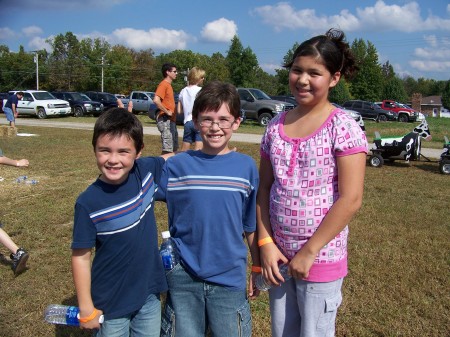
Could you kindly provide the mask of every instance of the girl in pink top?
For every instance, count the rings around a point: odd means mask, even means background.
[[[357,68],[343,31],[331,29],[324,35],[317,36],[302,43],[295,52],[291,62],[284,66],[289,69],[289,88],[298,103],[296,108],[275,117],[268,126],[261,143],[260,183],[257,201],[258,233],[262,272],[265,279],[278,286],[269,290],[273,336],[334,336],[336,312],[342,300],[341,291],[342,282],[347,273],[347,248],[348,224],[361,205],[362,201],[366,156],[368,149],[365,134],[351,116],[330,104],[328,97],[329,90],[336,86],[342,76],[351,77]],[[285,282],[278,269],[279,264],[289,264],[290,280]]]

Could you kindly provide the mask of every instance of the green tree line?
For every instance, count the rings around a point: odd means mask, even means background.
[[[35,89],[37,84],[36,77],[37,71],[39,75],[39,90],[102,91],[126,94],[134,90],[154,91],[162,77],[160,70],[163,63],[170,62],[176,65],[181,76],[173,84],[175,91],[179,91],[186,85],[185,78],[188,70],[195,66],[205,69],[207,80],[220,80],[230,82],[237,86],[254,87],[261,89],[269,94],[289,94],[288,81],[288,70],[283,68],[277,69],[273,75],[266,72],[259,66],[257,57],[250,47],[244,47],[238,37],[234,36],[225,55],[218,52],[209,56],[186,50],[176,50],[168,53],[156,55],[152,49],[136,50],[120,45],[112,45],[103,39],[84,38],[80,40],[71,32],[66,32],[46,41],[53,47],[51,52],[44,49],[30,53],[25,52],[21,45],[18,52],[11,52],[6,45],[0,45],[0,92],[18,89]],[[396,75],[390,61],[380,64],[375,46],[369,41],[355,39],[350,45],[357,59],[360,69],[355,78],[350,81],[343,80],[331,91],[331,101],[342,103],[349,99],[360,99],[372,101],[391,99],[408,103],[414,93],[420,93],[423,97],[433,95],[442,96],[444,105],[450,108],[450,81],[439,81],[432,79],[406,77],[402,78]],[[288,62],[298,46],[297,41],[280,61],[280,65]],[[36,56],[38,60],[38,72],[36,68]]]

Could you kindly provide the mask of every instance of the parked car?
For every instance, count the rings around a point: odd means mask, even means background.
[[[18,101],[17,108],[18,115],[34,115],[41,119],[47,118],[49,116],[66,115],[70,115],[72,111],[71,110],[69,102],[55,98],[51,93],[47,91],[33,90],[27,90],[23,91],[24,95],[22,99]],[[18,91],[10,91],[9,95],[16,93]],[[6,99],[5,98],[4,103],[5,105]]]
[[[68,101],[71,107],[73,115],[76,117],[81,117],[85,115],[91,114],[95,116],[99,116],[103,112],[104,108],[102,103],[95,101],[91,100],[88,96],[82,93],[76,92],[52,92],[52,95],[57,98],[62,99]]]
[[[117,99],[113,94],[105,92],[88,91],[84,93],[92,100],[95,101],[102,103],[104,107],[104,111],[109,110],[107,109],[118,107],[117,100]]]
[[[129,97],[120,98],[126,108],[130,100],[132,101],[133,105],[132,113],[138,114],[141,112],[147,113],[151,110],[156,110],[157,108],[156,104],[153,101],[155,94],[154,92],[140,91],[132,91]]]
[[[365,125],[361,115],[359,112],[345,108],[336,103],[331,103],[331,104],[347,113],[356,121],[363,131],[365,131]]]
[[[127,98],[126,95],[120,94],[114,94],[115,97],[119,99],[123,99]]]
[[[378,105],[383,109],[386,110],[391,111],[397,114],[398,120],[400,122],[406,122],[413,121],[411,122],[417,121],[418,116],[419,112],[404,104],[391,100],[385,100],[378,102],[373,102]]]
[[[8,93],[0,93],[0,112],[3,113],[3,101],[4,99],[8,99],[9,95]]]
[[[298,104],[294,97],[293,96],[283,95],[269,95],[269,97],[275,100],[286,102],[290,103],[294,105],[295,108]]]
[[[385,110],[376,104],[372,102],[360,100],[352,100],[345,102],[342,106],[348,109],[354,110],[360,113],[363,119],[370,119],[375,120],[379,122],[385,122],[383,121],[393,120],[393,121],[397,120],[398,116],[397,114],[391,111]]]
[[[237,88],[240,97],[241,103],[241,107],[245,112],[247,119],[259,120],[258,121],[261,126],[266,126],[273,117],[277,114],[281,112],[290,110],[294,108],[293,104],[276,100],[271,99],[266,93],[259,89],[251,88]]]

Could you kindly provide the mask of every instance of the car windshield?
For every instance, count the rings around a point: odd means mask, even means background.
[[[266,94],[262,91],[258,89],[250,89],[250,91],[257,100],[271,100],[271,98]]]
[[[77,93],[72,93],[69,95],[73,98],[72,99],[76,101],[85,100],[85,98],[81,95],[83,94]]]
[[[112,94],[105,94],[105,100],[108,102],[117,102],[117,98]]]
[[[51,100],[56,98],[48,92],[44,91],[40,92],[34,92],[33,95],[34,96],[36,100]]]
[[[91,101],[91,98],[90,98],[86,95],[82,93],[79,93],[80,96],[82,100],[89,101]]]

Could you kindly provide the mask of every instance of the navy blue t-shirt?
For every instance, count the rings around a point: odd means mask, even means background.
[[[158,294],[167,290],[166,277],[158,250],[158,236],[154,214],[154,197],[161,174],[164,159],[159,157],[149,157],[137,159],[125,182],[119,185],[108,184],[98,179],[79,196],[75,206],[75,210],[72,249],[90,248],[95,246],[95,254],[92,267],[91,278],[91,294],[95,307],[103,311],[106,319],[113,319],[123,316],[141,308],[149,294]]]
[[[13,94],[9,96],[6,103],[5,102],[5,107],[11,108],[12,110],[12,104],[13,104],[17,107],[19,100],[16,94]]]

